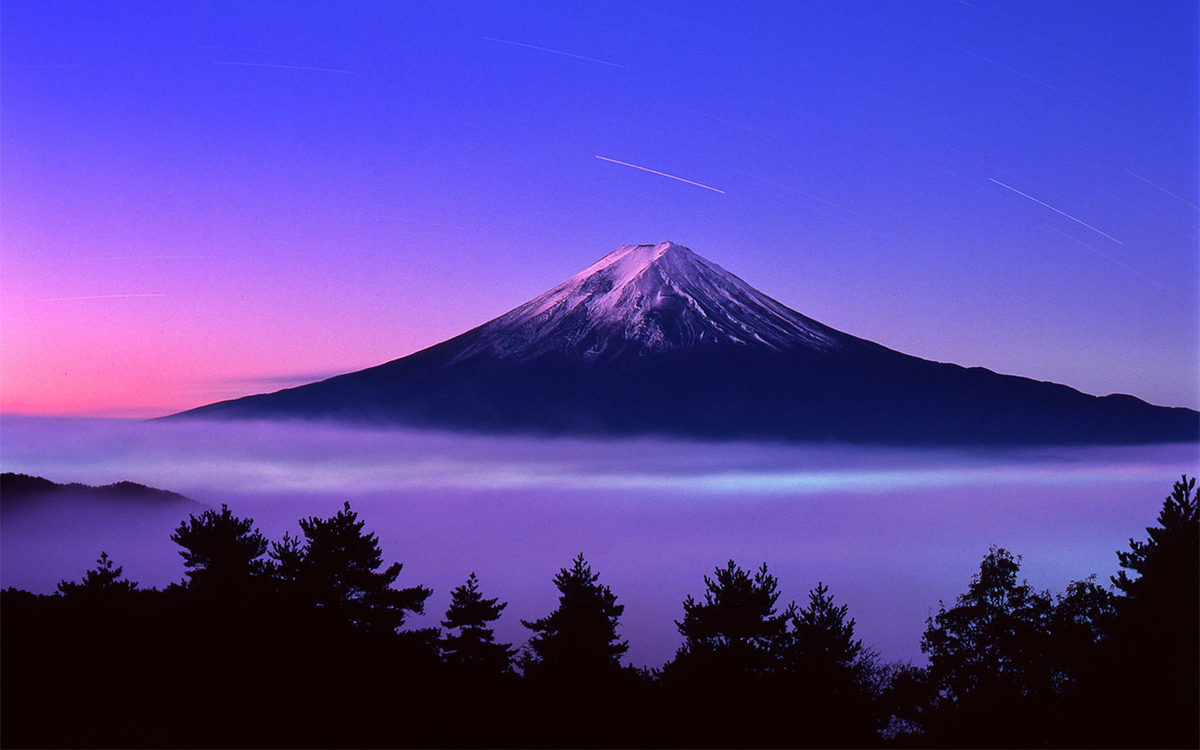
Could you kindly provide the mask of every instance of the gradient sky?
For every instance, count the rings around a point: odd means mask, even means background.
[[[1196,2],[852,2],[760,3],[56,2],[4,0],[0,19],[0,413],[152,416],[378,364],[466,331],[548,289],[621,244],[676,240],[782,302],[835,328],[923,357],[1065,383],[1092,393],[1129,392],[1159,404],[1200,406],[1200,82]]]

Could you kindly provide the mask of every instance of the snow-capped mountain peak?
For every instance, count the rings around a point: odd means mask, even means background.
[[[486,351],[495,356],[525,358],[555,351],[590,360],[622,353],[640,355],[708,344],[755,346],[779,350],[802,348],[826,349],[840,347],[844,336],[776,302],[728,272],[678,244],[665,242],[655,245],[628,245],[618,248],[567,281],[475,330],[470,343],[455,358],[456,362]]]
[[[1200,414],[1189,409],[1154,407],[1130,396],[1093,397],[1057,384],[923,360],[829,328],[778,303],[715,264],[676,244],[623,246],[546,293],[481,326],[406,357],[303,386],[211,404],[179,415],[220,418],[303,418],[514,434],[598,436],[667,435],[682,438],[955,445],[1123,444],[1200,441]]]

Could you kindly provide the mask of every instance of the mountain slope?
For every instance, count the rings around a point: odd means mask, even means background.
[[[1200,440],[1200,414],[1192,410],[1155,407],[1130,396],[1093,397],[1060,385],[921,360],[832,329],[789,309],[681,245],[623,246],[552,290],[475,329],[402,359],[297,388],[205,406],[182,415],[242,418],[312,418],[484,431],[556,434],[660,434],[711,439],[768,439],[913,444],[1139,443]]]
[[[623,246],[564,283],[475,330],[476,340],[459,356],[460,360],[484,351],[498,357],[515,356],[526,359],[551,351],[574,353],[585,361],[627,353],[644,355],[709,344],[757,345],[781,352],[802,347],[830,349],[847,337],[787,308],[684,247],[669,242],[658,245]]]
[[[181,504],[201,507],[198,503],[180,494],[127,481],[100,486],[95,486],[78,483],[61,484],[39,477],[5,471],[0,477],[0,507],[6,511],[20,504],[66,499],[89,501],[98,503],[112,501],[134,504],[159,505]]]

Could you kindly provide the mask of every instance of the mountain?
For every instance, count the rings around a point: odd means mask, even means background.
[[[786,307],[687,248],[668,242],[655,245],[623,246],[546,293],[477,328],[429,348],[379,366],[282,391],[212,404],[174,416],[221,418],[308,418],[506,433],[597,435],[655,434],[704,439],[752,439],[903,444],[1125,444],[1200,440],[1200,415],[1194,410],[1153,406],[1129,395],[1091,396],[1062,385],[919,359],[835,330]]]
[[[148,504],[157,505],[182,504],[200,507],[196,502],[176,493],[126,481],[100,486],[95,486],[78,483],[61,484],[39,477],[5,471],[0,476],[0,506],[6,510],[22,504],[67,498],[88,501],[115,501],[132,504]]]

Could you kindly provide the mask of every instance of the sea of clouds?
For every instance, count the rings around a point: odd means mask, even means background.
[[[435,590],[416,626],[437,626],[455,588],[477,571],[484,594],[511,603],[496,629],[500,638],[521,645],[528,634],[518,621],[545,616],[557,602],[552,576],[581,551],[625,607],[622,633],[630,641],[629,662],[658,667],[675,653],[684,597],[703,595],[703,577],[731,558],[747,569],[765,562],[780,581],[781,603],[804,600],[818,581],[828,584],[836,602],[848,604],[860,637],[888,660],[920,660],[919,641],[928,615],[963,591],[991,544],[1022,555],[1022,572],[1036,587],[1061,592],[1068,582],[1097,572],[1102,583],[1117,570],[1116,551],[1145,536],[1175,478],[1200,471],[1200,445],[966,451],[741,443],[700,443],[665,439],[601,440],[496,437],[302,423],[102,420],[5,417],[0,422],[0,470],[96,485],[128,480],[181,493],[204,506],[134,511],[127,507],[54,507],[6,514],[0,527],[0,584],[49,593],[61,579],[79,579],[104,549],[141,585],[161,587],[184,578],[182,562],[168,535],[188,513],[227,503],[236,514],[251,517],[270,540],[298,533],[298,518],[333,515],[347,500],[379,538],[386,560],[405,564],[397,585],[425,585]]]

